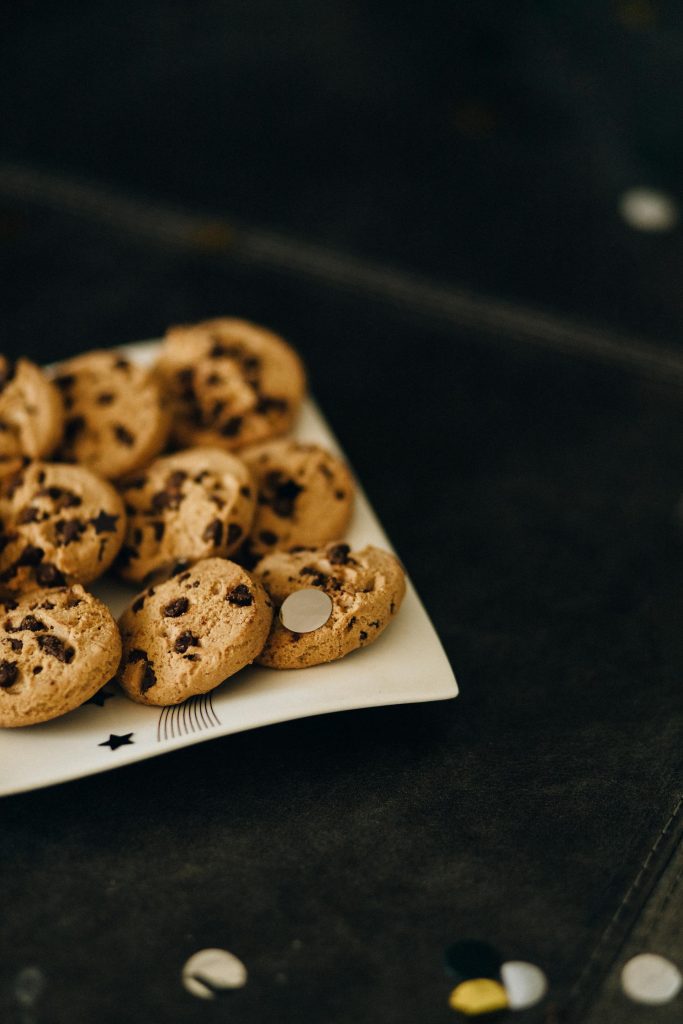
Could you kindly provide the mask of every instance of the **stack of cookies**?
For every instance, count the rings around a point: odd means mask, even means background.
[[[394,556],[371,546],[355,552],[343,540],[353,512],[354,482],[345,464],[333,452],[286,437],[295,424],[307,384],[298,354],[279,336],[246,321],[225,318],[169,329],[154,367],[136,365],[119,352],[91,351],[62,364],[51,378],[29,361],[0,358],[0,693],[0,727],[40,723],[77,708],[115,675],[129,698],[142,704],[169,705],[210,690],[253,661],[275,669],[301,668],[334,660],[373,642],[397,613],[406,587],[403,572]],[[118,622],[86,586],[109,570],[139,590]]]

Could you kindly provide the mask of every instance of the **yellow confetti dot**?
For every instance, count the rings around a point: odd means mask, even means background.
[[[504,988],[500,983],[488,978],[477,978],[464,981],[451,992],[449,999],[449,1004],[452,1009],[468,1016],[477,1016],[491,1013],[508,1008],[507,996]]]

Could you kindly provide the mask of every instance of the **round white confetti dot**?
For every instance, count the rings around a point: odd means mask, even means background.
[[[283,603],[280,610],[280,620],[285,627],[293,632],[302,633],[311,632],[319,628],[327,622],[332,612],[332,601],[328,595],[322,591],[314,588],[308,588],[296,591],[288,596]]]
[[[679,992],[683,984],[681,973],[673,962],[657,954],[645,953],[634,957],[626,963],[622,970],[621,981],[623,991],[631,999],[636,1002],[651,1005],[660,1005],[672,1001]]]
[[[652,189],[642,188],[636,188],[625,191],[620,198],[619,205],[620,214],[625,222],[634,229],[647,232],[664,232],[673,229],[679,221],[679,208],[677,202],[666,194]]]
[[[182,982],[187,991],[200,998],[213,1000],[220,991],[243,987],[247,980],[247,971],[244,965],[236,956],[225,950],[217,948],[208,948],[199,951],[189,958],[183,967]]]
[[[509,1007],[513,1010],[522,1010],[533,1006],[542,1000],[548,989],[547,979],[543,971],[532,963],[521,961],[510,961],[502,964],[500,971],[502,981],[508,997]]]

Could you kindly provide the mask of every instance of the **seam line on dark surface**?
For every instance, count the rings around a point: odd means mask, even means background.
[[[655,839],[633,880],[630,884],[611,918],[591,952],[569,995],[568,1008],[573,1012],[579,1011],[588,995],[584,995],[592,978],[594,991],[601,979],[595,975],[602,960],[603,973],[607,972],[628,935],[629,928],[622,922],[626,909],[633,904],[636,894],[645,890],[646,875],[653,876],[656,856],[665,839],[670,832],[683,806],[683,794],[677,800],[672,812]],[[621,937],[617,937],[617,930],[620,926],[624,930]],[[611,953],[606,953],[611,943]],[[651,877],[652,885],[657,878]]]
[[[236,263],[289,276],[305,278],[380,301],[436,321],[525,344],[537,346],[577,358],[634,371],[649,378],[683,384],[683,353],[650,340],[576,323],[561,316],[431,280],[417,274],[334,251],[327,248],[228,220],[128,197],[101,185],[75,180],[16,163],[0,161],[0,195],[104,225],[132,236],[190,251],[196,256]]]

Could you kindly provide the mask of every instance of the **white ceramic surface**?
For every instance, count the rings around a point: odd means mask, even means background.
[[[212,692],[170,708],[154,708],[131,703],[113,683],[104,688],[105,696],[51,722],[26,728],[0,730],[0,796],[34,789],[101,772],[210,739],[279,722],[351,709],[454,698],[458,692],[455,677],[434,629],[410,581],[404,603],[395,621],[374,644],[333,663],[300,670],[280,671],[250,665]],[[359,489],[352,523],[346,537],[352,547],[370,544],[392,549],[363,492]],[[312,399],[305,402],[295,435],[302,440],[317,442],[339,453],[340,448]],[[136,592],[131,587],[107,577],[93,585],[92,590],[107,603],[117,617]],[[144,342],[122,347],[132,360],[151,362],[157,342]]]

